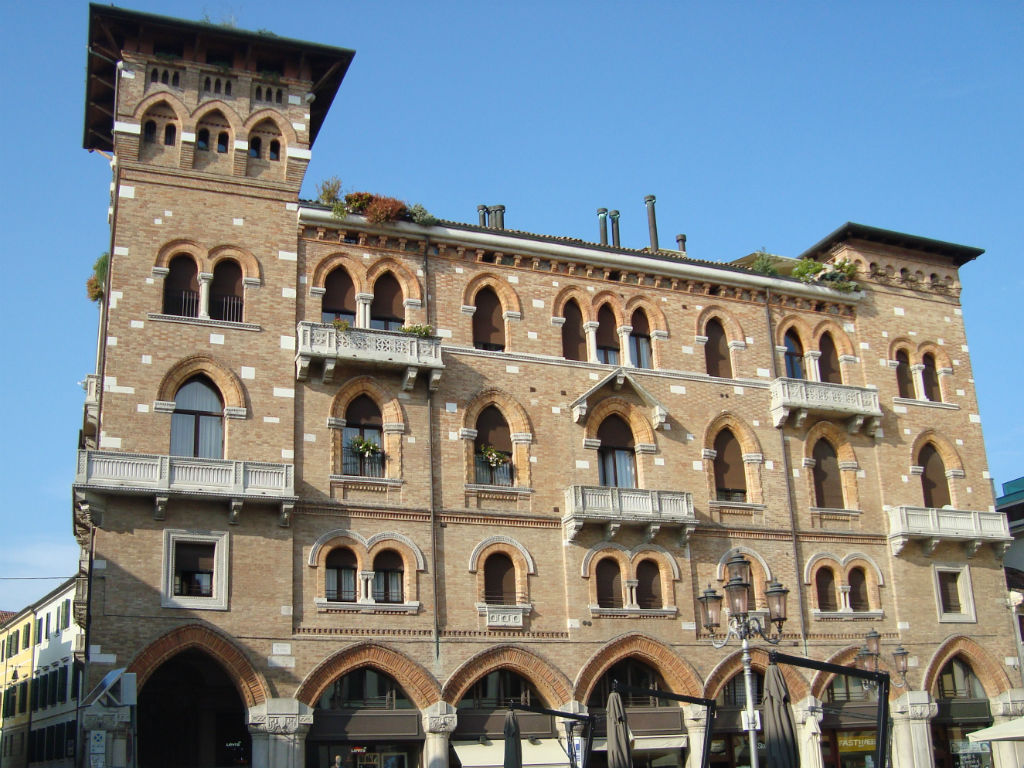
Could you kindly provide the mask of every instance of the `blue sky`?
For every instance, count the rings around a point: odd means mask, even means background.
[[[1024,294],[1024,270],[1015,266],[1021,239],[1024,3],[813,3],[569,2],[308,2],[132,1],[124,7],[192,19],[233,20],[240,26],[357,50],[356,57],[314,149],[303,195],[311,197],[317,180],[338,174],[347,189],[366,189],[422,203],[439,217],[474,222],[476,204],[504,204],[509,228],[595,239],[598,206],[622,210],[622,244],[642,248],[647,242],[643,195],[656,194],[661,241],[666,246],[685,231],[691,257],[727,261],[762,248],[795,257],[847,220],[985,248],[987,253],[962,269],[964,311],[991,471],[997,485],[1024,474],[1024,430],[1017,384],[1024,371],[1015,306]],[[84,394],[77,383],[93,370],[97,313],[83,286],[95,258],[109,246],[106,212],[110,172],[106,159],[81,149],[87,10],[85,2],[40,1],[6,6],[0,47],[7,111],[1,130],[7,154],[1,191],[7,288],[0,326],[8,363],[0,384],[9,436],[0,479],[0,609],[17,609],[44,594],[58,582],[10,579],[74,573],[78,549],[71,535],[70,492]]]

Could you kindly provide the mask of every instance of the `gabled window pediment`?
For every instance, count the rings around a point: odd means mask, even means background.
[[[621,392],[624,386],[630,388],[647,408],[652,429],[658,429],[667,421],[668,410],[642,386],[635,379],[626,369],[620,367],[601,380],[575,400],[570,406],[574,422],[581,424],[586,424],[588,410],[600,400],[596,395],[608,386],[615,392]]]

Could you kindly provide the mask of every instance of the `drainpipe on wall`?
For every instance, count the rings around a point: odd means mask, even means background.
[[[435,504],[435,495],[436,463],[434,459],[435,443],[433,432],[433,394],[428,382],[426,403],[428,454],[430,467],[428,491],[428,498],[430,522],[430,548],[433,604],[433,625],[432,629],[435,658],[436,663],[440,659],[437,540],[437,520]],[[425,240],[423,260],[424,306],[427,323],[431,324],[431,311],[429,273],[430,240],[428,236]],[[478,209],[482,222],[485,218],[486,206],[480,205]]]

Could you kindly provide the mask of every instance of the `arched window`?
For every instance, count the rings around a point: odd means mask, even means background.
[[[371,667],[365,667],[349,673],[337,680],[323,692],[317,704],[317,710],[359,710],[364,709],[403,710],[412,709],[413,705],[404,691],[392,677],[383,672]]]
[[[712,376],[724,378],[732,378],[731,362],[727,336],[721,323],[718,319],[713,318],[705,325],[705,334],[707,338],[705,345],[705,356],[707,373]]]
[[[473,315],[472,326],[474,348],[493,351],[505,351],[504,325],[500,301],[494,291],[488,287],[484,287],[475,295],[475,311]]]
[[[848,574],[848,583],[850,588],[849,595],[849,600],[851,609],[856,612],[867,612],[870,608],[865,572],[862,567],[853,567]]]
[[[262,88],[261,86],[257,86],[255,90],[255,101],[259,102],[263,101]]]
[[[815,505],[820,508],[835,509],[841,509],[845,508],[841,477],[837,454],[831,443],[826,438],[820,438],[814,446],[812,454],[815,463],[813,469],[813,479],[815,495]]]
[[[731,708],[745,708],[747,699],[744,674],[741,672],[730,679],[721,690],[716,698],[716,702],[720,707]],[[763,674],[757,670],[752,670],[752,683],[754,703],[755,707],[760,707],[762,699],[764,680]]]
[[[591,690],[586,703],[591,714],[605,709],[608,698],[616,681],[625,686],[640,689],[669,690],[659,672],[650,666],[635,658],[626,658],[615,663],[602,675]],[[623,704],[628,707],[643,707],[676,706],[671,702],[653,696],[636,693],[625,693],[623,697]]]
[[[784,337],[786,377],[796,379],[801,379],[805,378],[804,369],[804,353],[802,345],[798,336],[793,330],[788,330]]]
[[[156,143],[157,127],[157,123],[153,120],[147,120],[144,125],[143,137],[144,143]]]
[[[633,434],[629,426],[621,417],[613,414],[604,419],[597,431],[597,437],[600,442],[598,453],[599,465],[599,482],[601,486],[630,488],[636,488],[635,446]]]
[[[900,348],[896,353],[896,374],[899,397],[911,399],[915,399],[915,389],[907,351]]]
[[[714,440],[714,449],[716,453],[714,460],[714,475],[717,501],[745,502],[747,498],[746,478],[741,446],[730,429],[726,428],[720,431]]]
[[[258,159],[261,157],[262,147],[262,142],[260,137],[251,137],[249,141],[248,154],[250,158]]]
[[[658,565],[654,560],[644,559],[638,565],[636,571],[637,582],[636,591],[637,606],[642,609],[659,609],[663,607],[661,584],[661,573]]]
[[[510,703],[528,704],[532,702],[539,704],[543,701],[532,684],[512,670],[505,668],[493,671],[476,681],[457,704],[457,710],[491,710],[507,707]]]
[[[597,362],[618,365],[620,349],[614,314],[610,306],[605,303],[598,312],[598,323],[596,343],[597,347]]]
[[[166,69],[162,72],[161,79],[161,83],[164,84],[169,84],[169,73]]]
[[[476,422],[477,435],[474,440],[475,482],[479,484],[509,486],[513,484],[512,444],[510,430],[506,420],[496,405],[489,405],[480,412]]]
[[[272,140],[269,145],[269,161],[280,161],[280,142],[277,140]]]
[[[211,91],[211,78],[209,77],[204,78],[203,91],[207,93]]]
[[[217,142],[217,153],[224,154],[228,152],[229,134],[223,131],[218,133]]]
[[[922,372],[922,377],[924,388],[924,395],[925,399],[933,402],[942,402],[941,393],[940,389],[937,369],[934,355],[927,353],[922,356],[923,371]]]
[[[277,89],[275,97],[276,104],[283,104],[283,93],[282,89]]]
[[[932,443],[926,443],[919,452],[918,465],[923,468],[922,476],[922,486],[924,506],[930,508],[941,508],[951,505],[950,492],[944,462],[935,447]]]
[[[150,83],[157,83],[159,80],[159,71],[155,68],[151,70],[150,79]]]
[[[171,85],[174,87],[179,87],[180,83],[180,76],[178,72],[174,72],[171,79]]]
[[[622,608],[624,604],[620,568],[618,562],[613,558],[604,558],[598,562],[595,570],[597,598],[598,606],[602,608]]]
[[[223,416],[224,406],[219,391],[207,377],[201,375],[188,380],[175,394],[175,408],[172,414],[171,429],[170,454],[177,456],[220,459],[223,455]]]
[[[861,680],[847,675],[836,675],[828,687],[826,693],[826,700],[832,703],[877,701],[877,688],[865,686]]]
[[[836,590],[835,576],[833,570],[827,567],[822,567],[817,572],[815,576],[815,583],[818,605],[818,609],[823,612],[834,612],[838,610],[838,604]]]
[[[328,274],[324,282],[325,292],[322,298],[322,310],[321,317],[323,323],[331,323],[336,320],[354,324],[356,315],[356,305],[354,285],[347,271],[341,267],[337,267]]]
[[[225,259],[218,262],[214,268],[211,287],[209,312],[211,319],[235,322],[242,322],[243,316],[243,277],[241,268],[238,263],[230,259]]]
[[[354,554],[349,548],[339,547],[330,551],[326,558],[325,583],[325,596],[328,601],[335,602],[357,602],[357,582],[356,578],[357,560]]]
[[[484,563],[485,603],[492,605],[517,605],[515,566],[508,555],[500,552],[489,555]]]
[[[980,681],[969,664],[959,657],[954,657],[944,666],[937,679],[935,693],[939,699],[987,699],[987,695]]]
[[[209,129],[203,128],[198,130],[197,134],[196,147],[198,151],[209,151],[210,145],[210,134]]]
[[[375,557],[373,567],[374,574],[373,589],[373,596],[376,603],[404,603],[404,570],[402,558],[395,550],[384,550]]]
[[[822,335],[819,344],[820,357],[818,361],[820,381],[828,383],[843,384],[838,354],[832,335],[827,332]]]
[[[349,404],[345,413],[345,425],[343,432],[342,473],[346,475],[369,477],[384,477],[384,456],[381,451],[382,439],[382,416],[377,404],[367,395],[363,394],[353,399]]]
[[[392,273],[388,272],[380,276],[373,285],[373,298],[370,310],[370,327],[375,329],[397,331],[404,325],[404,311],[402,290],[397,280]]]
[[[176,141],[176,128],[174,124],[170,123],[165,125],[164,132],[164,145],[169,146],[174,146]]]
[[[562,355],[566,360],[585,361],[587,357],[586,339],[584,334],[582,313],[577,303],[573,300],[568,300],[565,305],[563,312],[565,320],[561,330],[562,336]]]
[[[633,312],[631,320],[632,329],[629,340],[631,360],[637,368],[649,369],[653,368],[650,329],[647,315],[639,309]]]
[[[221,79],[217,77],[214,81],[214,94],[221,94]]]
[[[169,271],[164,280],[163,314],[187,317],[197,317],[199,308],[199,296],[198,269],[196,263],[192,257],[186,254],[178,254],[171,259],[168,266]]]
[[[230,96],[232,95],[232,84],[230,80],[225,81],[225,87],[224,91],[225,95]]]

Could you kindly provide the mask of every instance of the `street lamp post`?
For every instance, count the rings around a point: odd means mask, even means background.
[[[879,672],[880,643],[881,635],[872,628],[865,636],[865,644],[856,655],[855,662],[858,668],[865,671]],[[891,684],[897,687],[905,687],[909,653],[901,644],[892,652],[893,662],[893,668],[899,679],[890,679]],[[873,681],[862,679],[862,685],[866,688],[878,685]]]
[[[768,606],[768,621],[764,623],[761,617],[750,614],[748,601],[751,579],[750,562],[738,552],[726,564],[728,579],[724,589],[729,608],[728,624],[724,635],[720,640],[715,637],[716,630],[721,626],[721,611],[723,596],[709,586],[697,599],[700,604],[701,623],[711,637],[712,645],[716,648],[724,648],[732,635],[741,642],[746,704],[744,729],[748,732],[750,756],[750,768],[758,768],[757,739],[758,724],[754,701],[754,689],[749,640],[759,637],[775,646],[781,639],[781,631],[786,618],[786,601],[789,590],[776,581],[770,582],[765,594]]]

